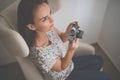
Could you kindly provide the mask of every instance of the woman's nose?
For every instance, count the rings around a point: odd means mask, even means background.
[[[51,16],[49,16],[50,23],[53,23],[54,22],[54,18]]]

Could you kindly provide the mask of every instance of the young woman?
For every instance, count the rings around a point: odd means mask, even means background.
[[[73,57],[75,51],[77,47],[78,49],[79,43],[79,39],[74,40],[71,44],[68,44],[68,49],[66,46],[65,48],[64,42],[68,41],[68,34],[73,24],[78,23],[75,21],[71,22],[68,26],[65,32],[62,32],[57,29],[54,25],[54,20],[51,14],[51,12],[47,1],[45,0],[21,0],[21,1],[18,7],[18,29],[20,33],[23,37],[27,43],[30,49],[30,53],[28,57],[34,62],[37,67],[41,70],[43,75],[46,80],[63,80],[67,79],[70,80],[78,79],[76,78],[83,80],[109,80],[108,76],[104,73],[99,71],[103,65],[103,61],[101,57],[99,56],[91,56],[89,55],[85,56]],[[75,64],[75,68],[74,69],[74,64]],[[73,62],[72,59],[72,57],[73,58]]]

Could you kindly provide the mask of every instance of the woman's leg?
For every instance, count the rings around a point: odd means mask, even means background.
[[[66,80],[111,80],[109,76],[105,73],[100,71],[100,70],[103,65],[103,60],[101,56],[95,55],[85,55],[83,56],[77,56],[73,58],[74,66],[75,64],[75,69],[73,71]]]
[[[112,80],[110,78],[106,73],[94,70],[81,70],[77,71],[74,72],[74,70],[66,80]]]
[[[103,60],[101,56],[95,55],[82,55],[84,56],[79,56],[73,57],[73,60],[75,68],[74,70],[100,70],[103,66]]]

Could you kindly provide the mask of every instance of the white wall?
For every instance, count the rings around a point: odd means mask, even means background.
[[[55,22],[56,28],[57,26],[60,30],[65,31],[66,28],[68,24],[72,21],[76,20],[78,21],[80,26],[81,26],[81,29],[83,29],[85,33],[84,32],[83,40],[84,42],[91,43],[97,42],[101,29],[101,27],[103,20],[105,12],[107,6],[108,0],[61,0],[62,2],[61,9],[52,16],[55,18]]]
[[[104,50],[116,66],[120,71],[120,0],[109,0],[108,7],[106,11],[105,17],[103,21],[102,29],[100,37],[98,41],[98,42],[100,45]]]

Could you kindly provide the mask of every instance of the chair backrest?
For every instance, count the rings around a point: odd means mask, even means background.
[[[17,7],[20,0],[18,0],[16,1],[11,5],[3,11],[0,14],[0,40],[5,48],[6,48],[7,52],[9,52],[10,55],[15,56],[20,66],[22,71],[23,71],[24,76],[26,80],[43,80],[43,79],[42,75],[40,71],[32,62],[29,58],[26,57],[29,55],[29,49],[26,43],[22,37],[17,31],[17,27],[16,22],[17,24],[16,20],[17,22]]]
[[[4,45],[6,49],[7,47],[7,49],[9,52],[10,53],[14,56],[24,57],[28,55],[29,54],[29,50],[27,44],[26,43],[20,34],[16,31],[12,29],[10,24],[9,24],[7,20],[4,16],[0,15],[0,40]]]
[[[18,0],[15,2],[7,8],[0,13],[0,21],[1,19],[0,26],[1,24],[0,29],[1,31],[0,32],[1,38],[0,38],[6,46],[6,47],[12,55],[16,56],[23,57],[27,56],[29,54],[29,50],[27,45],[23,38],[22,37],[17,31],[17,27],[16,22],[17,24],[16,20],[17,22],[17,7],[20,0]],[[14,46],[14,48],[12,47],[10,46]]]
[[[16,57],[17,60],[23,72],[24,76],[26,79],[27,80],[44,80],[42,75],[40,71],[32,62],[29,58],[26,57],[29,55],[29,49],[26,43],[22,37],[17,31],[17,8],[20,1],[21,0],[16,0],[16,1],[0,13],[0,40],[3,44],[3,45],[9,53],[10,54]],[[59,8],[58,4],[60,3],[56,2],[60,0],[48,0],[49,3],[50,1],[50,8],[52,8],[52,12],[56,12]],[[54,4],[55,3],[57,4]]]

